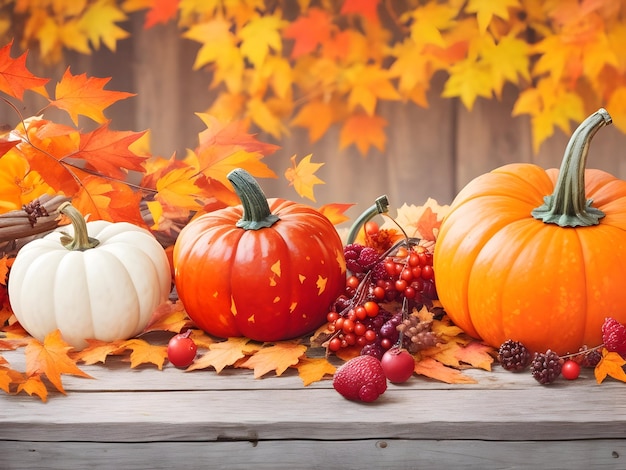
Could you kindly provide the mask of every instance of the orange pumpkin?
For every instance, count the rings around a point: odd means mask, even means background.
[[[346,269],[342,242],[332,223],[322,214],[309,206],[281,199],[266,199],[257,182],[243,169],[235,169],[228,176],[242,204],[202,215],[190,222],[180,233],[175,244],[173,255],[176,290],[189,316],[202,330],[219,337],[245,336],[257,341],[273,341],[293,338],[313,331],[324,323],[330,306],[345,287]]]
[[[571,137],[560,169],[545,170],[533,164],[509,164],[474,179],[457,195],[441,227],[434,255],[434,268],[440,301],[452,320],[467,333],[497,347],[507,339],[520,341],[533,351],[544,351],[549,348],[561,354],[577,351],[582,345],[595,346],[601,343],[601,326],[607,315],[626,323],[626,289],[623,285],[626,274],[626,182],[600,170],[584,169],[591,139],[601,127],[612,121],[605,109],[600,109],[581,124]]]

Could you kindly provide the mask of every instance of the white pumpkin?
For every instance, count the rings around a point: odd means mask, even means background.
[[[47,334],[59,329],[65,341],[77,349],[82,349],[87,346],[86,338],[108,341],[131,338],[143,331],[156,308],[167,299],[171,288],[171,271],[164,249],[149,231],[129,223],[96,221],[86,223],[82,215],[72,206],[68,204],[59,208],[73,223],[26,244],[19,251],[11,268],[8,284],[9,301],[16,318],[27,332],[42,341]]]

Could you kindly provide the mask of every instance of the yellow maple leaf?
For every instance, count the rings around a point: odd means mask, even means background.
[[[196,56],[193,69],[197,70],[208,64],[224,60],[228,62],[234,51],[238,50],[236,38],[231,30],[231,22],[221,17],[216,17],[205,22],[192,25],[183,35],[183,37],[201,43],[202,45]]]
[[[157,180],[155,198],[164,205],[190,210],[199,210],[202,206],[198,196],[199,192],[199,188],[194,184],[195,176],[195,170],[190,167],[181,167],[166,172],[162,177]]]
[[[305,197],[313,201],[315,201],[313,186],[317,184],[326,184],[314,174],[325,164],[323,163],[311,163],[312,153],[303,158],[300,162],[296,164],[296,155],[291,157],[292,167],[286,169],[284,174],[289,183],[301,197]]]
[[[398,91],[402,94],[410,97],[417,104],[423,107],[428,107],[428,103],[425,92],[429,87],[433,72],[432,59],[428,54],[424,53],[424,47],[409,38],[397,45],[392,49],[392,54],[395,58],[395,60],[389,69],[390,76],[398,79]],[[420,92],[416,94],[416,90]]]
[[[349,68],[345,74],[347,79],[351,84],[351,90],[348,97],[348,103],[349,109],[353,111],[359,105],[370,116],[374,115],[377,103],[379,99],[392,101],[401,99],[399,94],[390,81],[390,74],[388,70],[375,65],[366,65],[358,64]]]
[[[326,358],[311,358],[304,356],[299,358],[299,360],[295,367],[297,368],[299,376],[301,379],[305,387],[315,382],[322,380],[325,376],[334,374],[337,368],[329,362]]]
[[[490,0],[470,0],[464,10],[467,12],[476,14],[477,20],[481,33],[485,33],[494,16],[507,20],[509,19],[509,9],[519,9],[521,6],[518,0],[500,0],[496,1]]]
[[[445,84],[442,96],[449,98],[458,97],[467,109],[471,111],[475,102],[478,97],[491,98],[493,91],[493,85],[491,71],[489,66],[483,62],[470,57],[460,61],[451,66],[449,71],[450,75]]]
[[[271,101],[260,97],[253,97],[247,101],[246,105],[247,113],[254,123],[261,129],[278,139],[287,131],[285,126],[278,115],[274,111],[271,106]]]
[[[442,36],[442,32],[454,26],[459,13],[460,7],[459,2],[448,2],[444,3],[434,2],[429,2],[411,11],[410,14],[412,21],[410,29],[410,36],[415,42],[423,44],[433,44],[442,47],[446,47],[446,42]]]
[[[387,126],[387,121],[380,116],[368,116],[367,114],[358,112],[349,116],[344,122],[340,132],[339,146],[342,150],[352,144],[356,145],[361,154],[366,155],[369,150],[370,146],[373,146],[383,153],[386,143],[386,136],[383,128]]]
[[[45,33],[46,37],[41,39],[43,41],[49,41],[52,35],[52,31],[55,31],[59,41],[67,48],[87,55],[91,54],[91,50],[88,35],[84,28],[81,24],[78,19],[71,19],[59,25],[55,24],[47,24],[48,31]]]
[[[620,86],[614,90],[609,99],[606,106],[607,111],[608,111],[613,119],[614,125],[622,132],[626,134],[626,86]]]
[[[282,41],[280,31],[288,22],[282,19],[277,15],[268,15],[256,17],[252,19],[239,30],[238,35],[241,39],[240,48],[243,55],[256,67],[260,67],[263,63],[271,50],[280,53],[282,49]]]
[[[0,158],[0,213],[16,210],[21,210],[23,206],[45,194],[53,194],[54,190],[46,183],[38,172],[31,171],[27,160],[16,149],[12,149]]]
[[[496,44],[489,35],[485,37],[490,39],[483,41],[481,49],[481,61],[489,66],[491,73],[493,90],[499,97],[504,84],[507,81],[518,86],[520,77],[530,82],[530,54],[531,48],[526,42],[516,37],[512,33],[501,38]]]
[[[96,2],[90,3],[80,19],[80,26],[86,32],[87,36],[93,47],[97,50],[103,43],[110,51],[115,51],[117,41],[128,37],[129,33],[115,24],[129,19],[124,12],[117,7],[115,3],[108,0],[97,0]]]
[[[142,339],[131,339],[122,343],[121,347],[132,350],[130,356],[131,368],[135,368],[140,365],[150,363],[156,365],[159,370],[162,370],[164,362],[167,357],[167,346],[161,345],[153,345]]]
[[[124,340],[110,342],[92,339],[87,339],[88,346],[80,351],[74,352],[70,355],[75,361],[79,361],[88,365],[99,363],[104,364],[109,355],[118,355],[124,353],[125,347],[123,346]]]
[[[297,364],[302,356],[306,353],[307,347],[295,340],[293,341],[284,341],[278,342],[270,346],[266,346],[262,348],[238,366],[243,368],[254,369],[254,378],[259,378],[273,370],[276,372],[276,376],[280,376],[286,370],[291,366]]]
[[[605,348],[602,349],[602,357],[600,361],[594,369],[594,373],[597,383],[601,383],[609,376],[619,381],[626,382],[626,373],[623,368],[626,364],[626,360],[617,352],[610,352]]]

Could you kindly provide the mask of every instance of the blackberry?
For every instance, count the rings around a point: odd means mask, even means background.
[[[582,367],[590,368],[594,368],[599,363],[602,358],[602,355],[599,349],[593,349],[585,353],[581,362]]]
[[[515,372],[521,371],[527,368],[531,361],[532,357],[529,350],[525,347],[523,343],[509,339],[500,346],[498,353],[498,358],[500,363],[505,370]]]
[[[556,352],[549,349],[544,353],[535,353],[531,363],[531,372],[533,377],[541,384],[548,384],[553,382],[558,378],[561,373],[562,365],[562,361]]]

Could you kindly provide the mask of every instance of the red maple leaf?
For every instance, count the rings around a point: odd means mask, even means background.
[[[295,41],[291,54],[291,58],[296,58],[314,51],[318,45],[323,43],[331,37],[332,25],[332,19],[329,13],[323,10],[316,8],[311,8],[306,15],[300,17],[289,25],[284,31],[284,37]]]
[[[377,10],[380,0],[346,0],[343,5],[340,12],[342,14],[359,14],[371,22],[376,23],[380,22]]]
[[[144,29],[148,29],[160,23],[165,24],[176,17],[180,0],[154,0],[151,9],[146,12],[144,27]]]
[[[28,52],[25,52],[20,56],[14,59],[10,57],[10,52],[14,41],[12,41],[0,49],[0,91],[1,91],[15,98],[22,100],[24,91],[31,90],[47,97],[47,93],[44,87],[47,82],[48,84],[49,79],[37,77],[28,70],[25,63]]]

